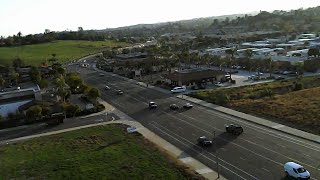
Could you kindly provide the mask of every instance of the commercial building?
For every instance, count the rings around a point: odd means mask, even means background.
[[[39,86],[37,85],[36,87],[21,89],[19,87],[14,89],[6,89],[2,92],[0,92],[0,114],[2,117],[6,117],[11,113],[16,113],[19,108],[19,107],[32,101],[33,100],[42,100],[41,91]]]

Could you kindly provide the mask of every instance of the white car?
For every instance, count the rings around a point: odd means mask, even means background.
[[[224,84],[220,82],[216,82],[215,85],[219,87],[224,87]]]
[[[186,87],[184,86],[180,87],[176,87],[171,90],[172,93],[178,93],[185,92],[186,91]]]
[[[310,177],[310,173],[300,165],[294,162],[286,162],[284,166],[284,170],[287,176],[289,176],[293,177],[297,179],[309,179]]]

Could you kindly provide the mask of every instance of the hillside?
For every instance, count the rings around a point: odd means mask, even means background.
[[[61,62],[64,62],[70,60],[74,60],[86,55],[101,51],[107,48],[119,46],[126,46],[128,43],[122,43],[110,41],[89,41],[68,40],[64,41],[56,41],[48,43],[37,44],[33,45],[27,45],[15,47],[0,47],[0,65],[11,65],[12,60],[19,57],[21,59],[28,65],[37,65],[41,63],[46,62],[52,57],[52,54],[56,54],[56,58]]]

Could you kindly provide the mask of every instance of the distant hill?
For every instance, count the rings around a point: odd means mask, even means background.
[[[292,10],[290,11],[286,11],[276,10],[272,12],[268,12],[264,11],[260,12],[255,12],[247,14],[237,14],[213,17],[197,18],[194,19],[177,21],[152,24],[141,24],[111,29],[100,30],[100,32],[115,33],[119,36],[134,37],[140,37],[157,36],[168,33],[185,33],[187,32],[196,33],[200,32],[204,34],[224,34],[260,31],[280,31],[288,33],[303,32],[320,32],[320,6],[312,8]]]

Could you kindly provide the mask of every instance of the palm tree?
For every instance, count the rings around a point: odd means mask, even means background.
[[[252,58],[253,54],[251,50],[247,49],[245,52],[245,55],[248,61],[248,64],[249,72],[251,72],[251,67],[252,69],[250,59]]]
[[[1,75],[0,78],[0,88],[2,88],[4,86],[5,82],[5,81]]]

